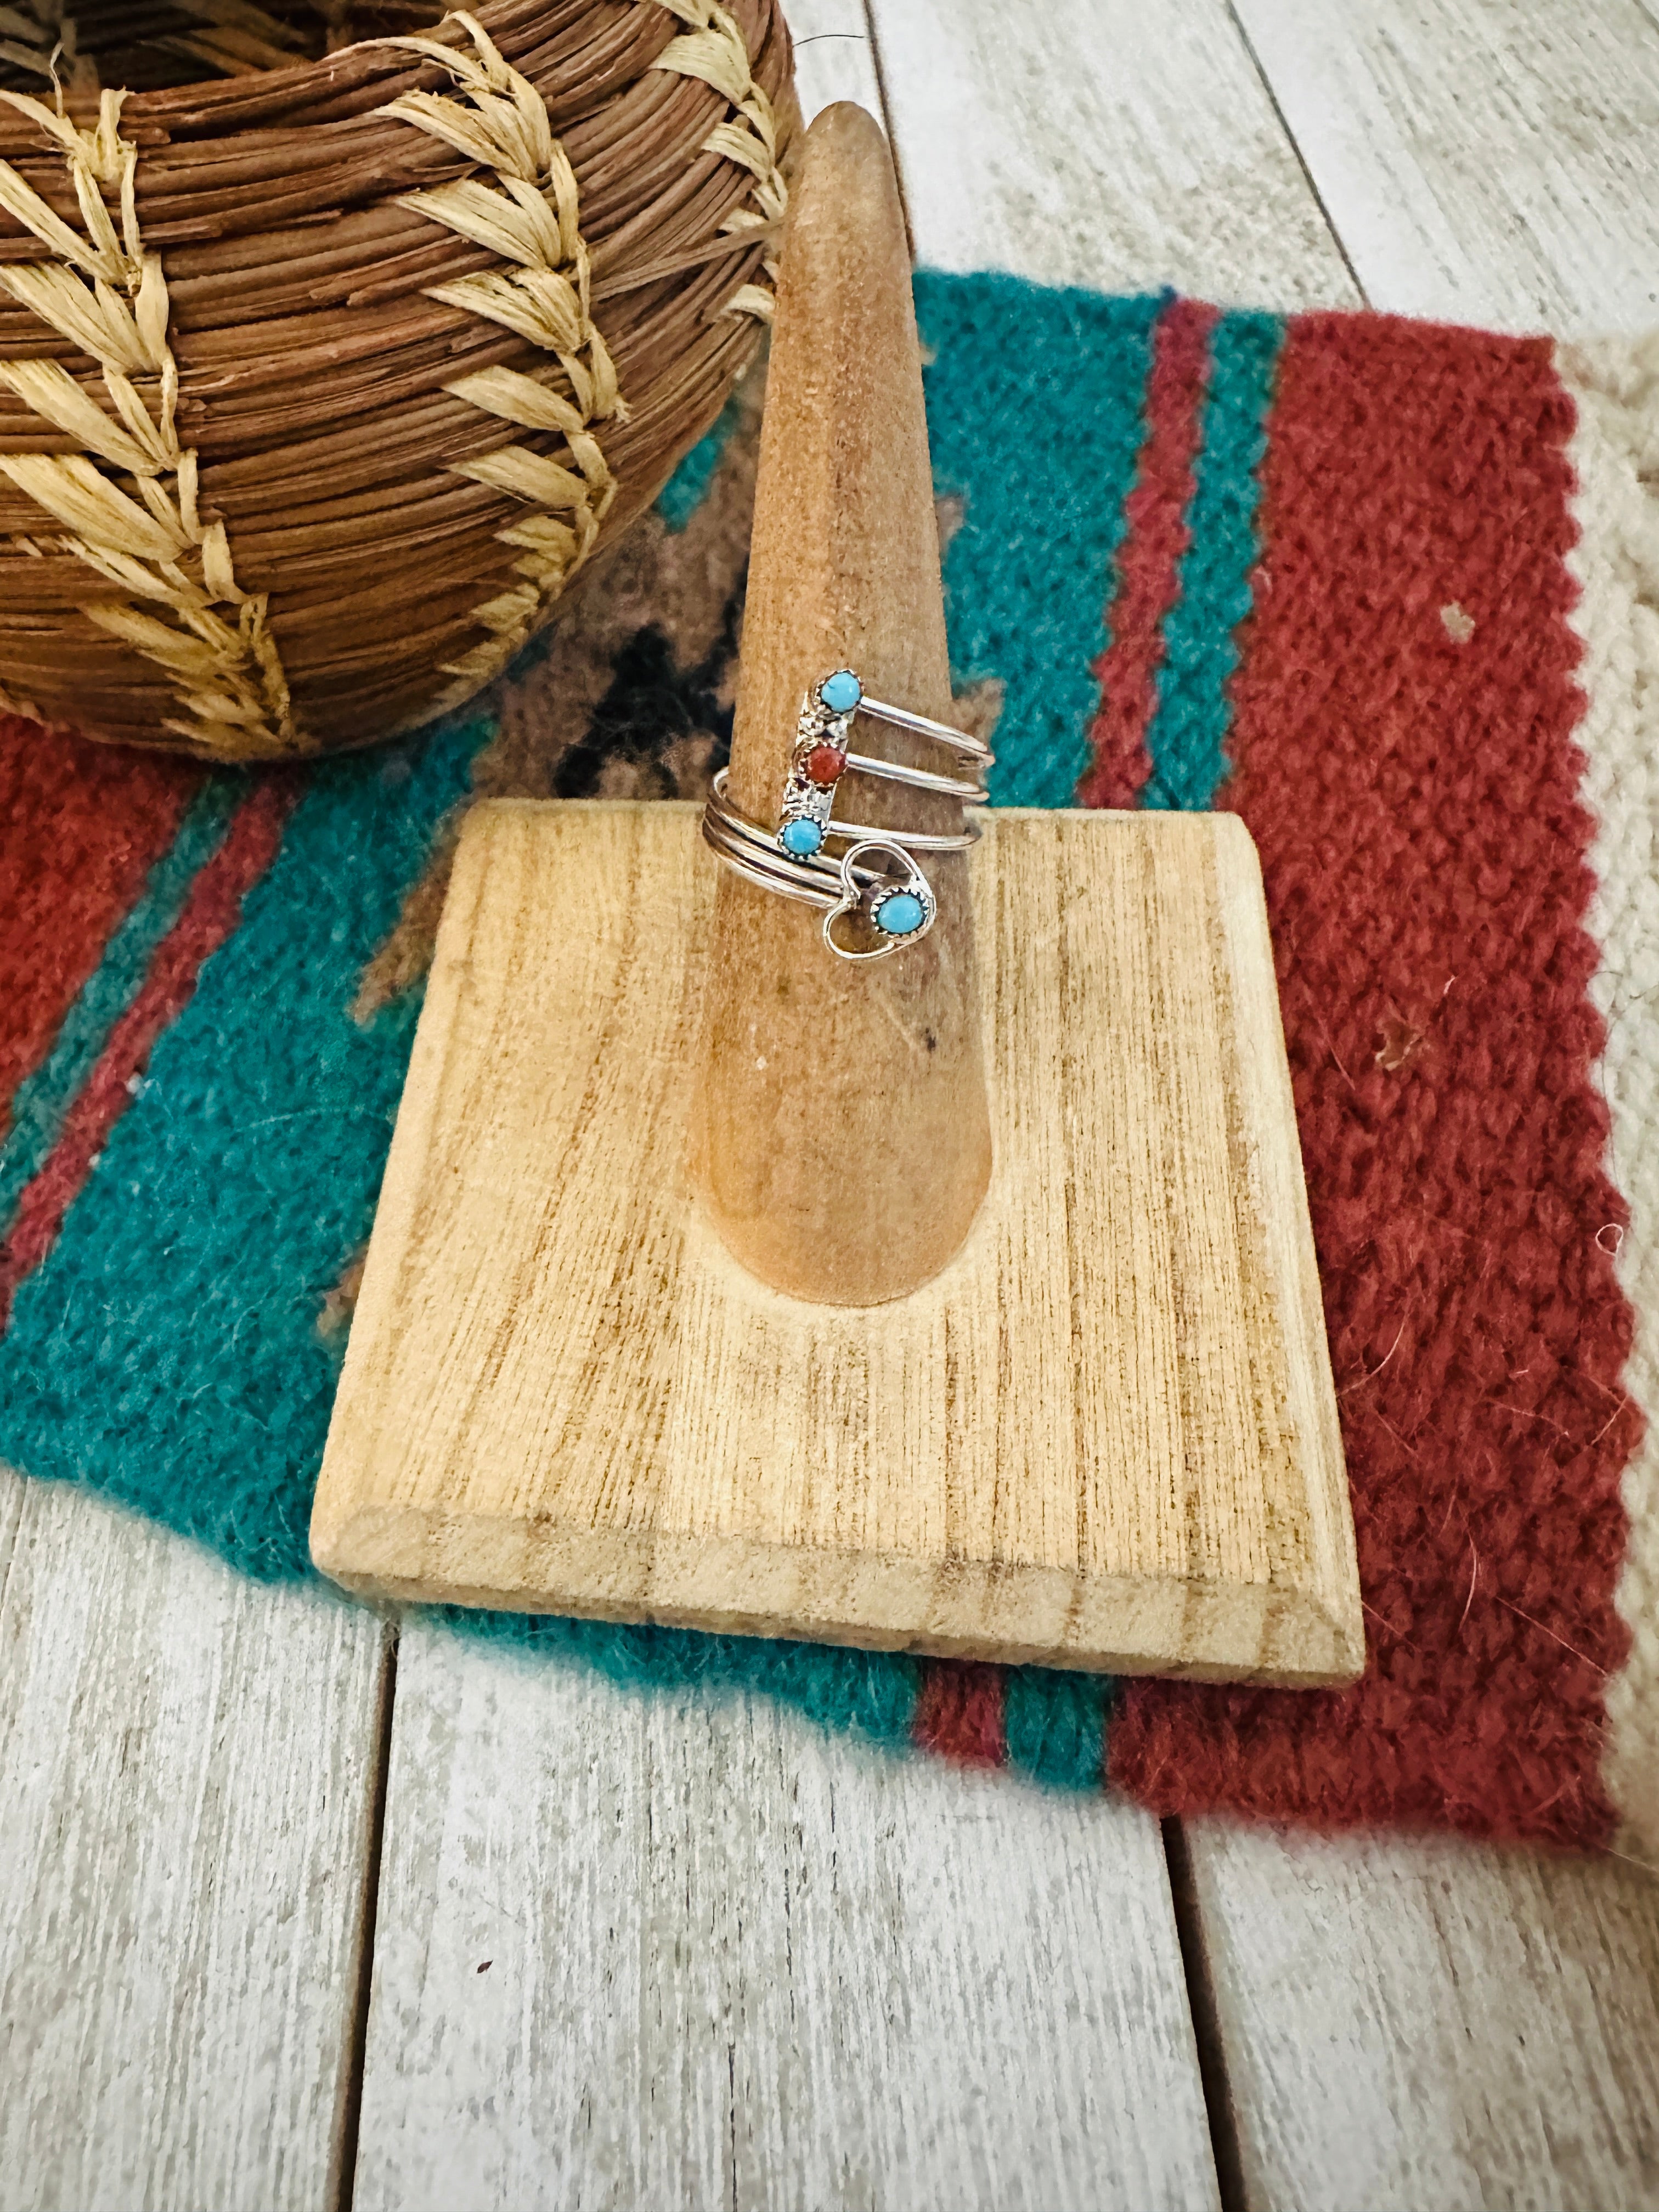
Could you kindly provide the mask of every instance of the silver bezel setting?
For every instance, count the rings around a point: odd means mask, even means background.
[[[781,799],[777,838],[780,848],[791,859],[799,859],[782,841],[790,823],[805,818],[814,822],[823,834],[818,849],[822,850],[823,837],[829,835],[839,780],[825,787],[815,783],[806,775],[805,763],[811,750],[820,743],[832,744],[843,756],[847,753],[852,713],[836,714],[827,709],[814,690],[804,696],[798,720],[796,742]]]
[[[917,855],[968,853],[980,834],[974,811],[989,797],[980,778],[994,759],[984,739],[868,695],[854,671],[835,669],[803,697],[775,826],[754,820],[733,805],[727,793],[728,770],[718,773],[703,815],[703,836],[721,864],[766,891],[823,908],[822,934],[834,957],[851,963],[886,957],[927,934],[938,919],[939,903]],[[837,793],[849,772],[956,801],[964,811],[962,826],[955,832],[892,829],[834,818]],[[969,774],[947,774],[853,750],[849,742],[854,718],[860,715],[929,739],[969,767]],[[908,892],[923,909],[919,927],[902,934],[882,932],[875,916],[890,898]],[[805,766],[814,747],[830,744],[842,757],[842,771],[828,785],[813,782]],[[823,699],[823,686],[842,673],[858,688],[858,699],[847,708],[833,708]],[[811,854],[793,854],[783,841],[792,825],[810,820],[820,834]],[[854,913],[872,941],[854,948],[836,941],[836,924]],[[878,853],[898,866],[896,875],[866,860]]]
[[[898,839],[884,836],[862,839],[851,846],[841,861],[842,896],[825,915],[821,932],[826,946],[838,959],[854,963],[886,957],[927,936],[937,920],[938,904],[933,888],[910,854]],[[889,899],[907,893],[915,897],[922,908],[922,920],[915,929],[902,934],[881,933],[874,916]],[[851,949],[836,941],[835,923],[848,913],[857,913],[877,940],[866,949]],[[858,866],[866,854],[875,852],[885,853],[902,863],[902,874],[860,883]]]
[[[872,927],[899,946],[914,941],[930,928],[937,914],[937,904],[928,884],[917,870],[913,883],[896,883],[891,889],[868,894],[868,917]],[[921,920],[911,930],[887,932],[879,921],[880,912],[895,898],[905,896],[915,896],[921,910]]]

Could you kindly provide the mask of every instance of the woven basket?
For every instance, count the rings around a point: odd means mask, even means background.
[[[501,672],[592,556],[653,498],[680,455],[712,423],[771,311],[771,258],[786,196],[777,165],[793,112],[788,37],[773,0],[490,0],[448,17],[416,0],[12,0],[0,6],[0,708],[100,738],[246,762],[332,750],[377,739],[459,704]]]

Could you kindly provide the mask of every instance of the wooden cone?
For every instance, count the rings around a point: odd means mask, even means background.
[[[937,1274],[963,1243],[990,1180],[991,1145],[976,989],[968,854],[923,858],[940,910],[928,937],[885,960],[855,968],[835,960],[820,942],[821,913],[723,872],[714,909],[700,1070],[691,1117],[690,1173],[723,1242],[748,1270],[770,1285],[810,1301],[859,1306],[902,1297]],[[905,229],[887,142],[865,110],[842,103],[822,112],[806,136],[782,257],[762,445],[730,787],[736,806],[762,822],[775,819],[804,692],[835,667],[852,666],[872,695],[949,720],[951,696],[935,517]],[[960,825],[955,802],[854,776],[836,811],[876,825],[950,830]],[[936,745],[864,720],[854,745],[934,769],[955,769]]]

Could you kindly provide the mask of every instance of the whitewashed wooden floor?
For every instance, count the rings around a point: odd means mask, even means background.
[[[1400,1839],[1335,1843],[1203,1822],[1166,1832],[1136,1810],[874,1755],[758,1703],[632,1698],[580,1674],[528,1670],[419,1627],[402,1638],[321,1592],[269,1594],[81,1494],[0,1480],[0,2209],[427,2212],[544,2207],[1206,2208],[1401,2212],[1659,2207],[1659,1885],[1636,1870]],[[1124,289],[1158,283],[1254,304],[1356,303],[1509,327],[1638,328],[1659,319],[1659,0],[795,0],[806,105],[852,95],[886,116],[921,260]]]

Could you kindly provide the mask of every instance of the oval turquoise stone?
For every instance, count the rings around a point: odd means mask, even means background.
[[[908,935],[920,928],[925,917],[922,902],[910,892],[898,892],[885,898],[877,908],[873,917],[877,927],[884,933],[896,937]]]
[[[823,832],[817,822],[806,817],[799,817],[788,822],[781,831],[781,841],[786,851],[794,857],[808,857],[817,853],[823,842]]]
[[[833,713],[841,714],[850,712],[857,707],[862,696],[860,682],[851,671],[843,669],[832,673],[820,686],[819,696],[823,704]]]

